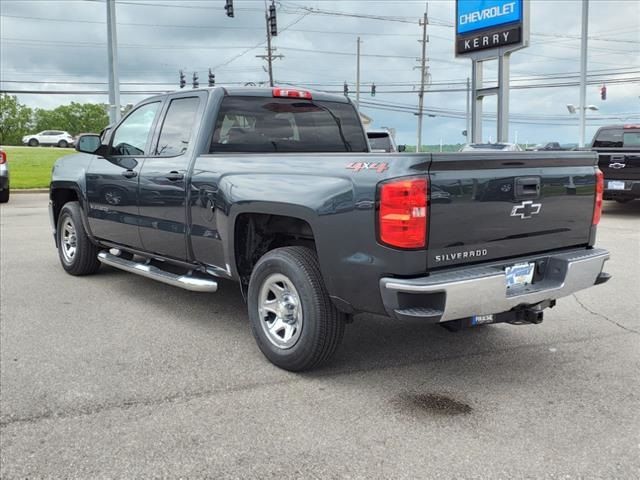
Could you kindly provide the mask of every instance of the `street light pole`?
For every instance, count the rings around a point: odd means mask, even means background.
[[[109,94],[109,120],[112,125],[120,120],[120,97],[118,67],[117,46],[116,13],[115,12],[115,0],[106,0],[107,12],[107,37],[108,43],[107,47],[108,53],[108,72]]]
[[[589,0],[582,0],[582,19],[581,42],[581,58],[580,81],[580,104],[583,108],[580,109],[579,130],[579,147],[585,147],[586,103],[586,84],[587,62],[588,27],[588,8]]]
[[[360,52],[361,38],[357,36],[357,56],[356,79],[356,107],[359,108],[360,106]]]

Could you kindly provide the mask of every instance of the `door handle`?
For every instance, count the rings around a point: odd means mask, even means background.
[[[137,176],[137,172],[136,172],[132,170],[127,170],[123,172],[122,171],[122,176],[126,177],[124,178],[130,178],[128,179],[134,178]]]
[[[183,179],[184,178],[184,174],[176,171],[173,171],[168,174],[167,174],[166,178],[171,181],[178,181]]]

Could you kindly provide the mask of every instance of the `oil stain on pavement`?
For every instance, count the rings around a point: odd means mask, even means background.
[[[428,393],[404,392],[393,399],[392,403],[400,412],[413,415],[428,414],[447,416],[470,414],[473,410],[471,406],[467,404],[444,395]]]

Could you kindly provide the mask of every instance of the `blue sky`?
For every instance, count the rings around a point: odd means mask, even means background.
[[[421,27],[417,24],[425,9],[425,2],[399,1],[283,1],[278,3],[278,22],[281,33],[273,42],[284,57],[274,62],[275,81],[340,91],[345,79],[354,93],[356,37],[363,38],[361,66],[362,100],[414,107],[417,103],[418,63]],[[226,18],[222,0],[191,1],[171,0],[118,0],[117,11],[122,91],[175,89],[180,68],[190,77],[193,71],[199,71],[201,83],[206,82],[207,68],[214,68],[218,84],[267,81],[263,61],[255,56],[264,53],[264,1],[235,0],[235,18]],[[105,5],[101,0],[56,1],[2,0],[0,77],[2,89],[57,90],[106,90],[106,42]],[[587,101],[600,109],[589,114],[588,139],[601,124],[640,122],[640,2],[633,0],[590,1],[589,71],[593,79],[609,78],[607,101],[600,101],[599,84],[587,86]],[[428,51],[431,86],[425,97],[425,107],[436,115],[424,118],[423,143],[463,143],[464,118],[446,118],[465,113],[465,92],[459,91],[471,71],[471,61],[454,57],[454,2],[433,1],[429,3]],[[579,70],[580,1],[531,0],[531,47],[512,54],[511,71],[514,86],[575,81]],[[511,94],[510,139],[531,143],[550,141],[578,142],[578,117],[569,115],[565,104],[578,104],[578,86],[553,88],[513,88]],[[362,106],[363,112],[374,119],[375,126],[395,127],[399,143],[416,144],[416,115]],[[32,106],[51,107],[72,101],[106,102],[106,95],[18,95],[21,101]],[[495,139],[495,122],[487,120],[484,127],[485,139]],[[122,103],[135,103],[147,95],[123,95]],[[382,20],[341,15],[335,12],[386,17]],[[485,113],[495,112],[495,98],[485,102]],[[486,78],[495,78],[495,66],[487,65]],[[368,94],[373,81],[378,86],[375,99]],[[631,83],[614,83],[626,79],[636,79]],[[74,83],[21,83],[35,81]]]

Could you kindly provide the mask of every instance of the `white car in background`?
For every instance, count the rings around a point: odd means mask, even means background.
[[[48,130],[35,134],[27,135],[22,138],[22,144],[34,147],[41,145],[45,145],[56,146],[61,148],[65,148],[75,145],[75,138],[65,131],[53,130]]]

